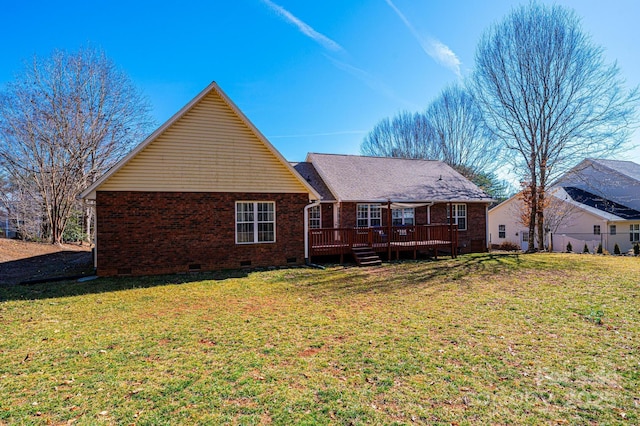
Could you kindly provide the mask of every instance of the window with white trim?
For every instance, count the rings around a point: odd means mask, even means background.
[[[311,229],[317,229],[321,228],[321,209],[320,205],[314,205],[308,209],[308,213],[309,227]]]
[[[466,204],[452,204],[453,212],[453,223],[457,225],[459,230],[467,230],[467,213]],[[450,206],[451,205],[447,204],[447,217],[448,223],[451,223],[452,216],[450,210]]]
[[[506,225],[498,225],[498,238],[503,239],[507,238],[506,237]]]
[[[601,229],[600,225],[594,225],[593,228],[593,234],[596,235],[600,235],[601,233]]]
[[[392,226],[402,226],[404,225],[411,226],[415,224],[415,208],[404,208],[402,209],[396,209],[392,210]]]
[[[610,225],[610,235],[616,235],[617,233],[617,229],[616,225]]]
[[[639,242],[640,240],[640,224],[631,224],[630,227],[630,241],[633,242]]]
[[[242,201],[236,203],[236,244],[260,243],[275,242],[275,202],[248,202]]]
[[[382,221],[381,206],[378,204],[357,204],[357,227],[371,227],[382,226]]]

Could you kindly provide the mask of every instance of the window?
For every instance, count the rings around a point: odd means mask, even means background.
[[[236,202],[236,243],[241,244],[254,243],[275,242],[275,202]]]
[[[467,230],[466,215],[466,204],[453,204],[453,223],[458,225],[458,230]],[[447,219],[450,224],[451,222],[450,207],[447,203]]]
[[[410,226],[415,224],[414,220],[415,212],[414,208],[405,208],[403,209],[396,209],[392,210],[392,226],[399,226],[406,225]]]
[[[321,209],[320,205],[316,205],[309,208],[308,212],[309,226],[310,229],[316,229],[321,228]]]
[[[357,204],[357,227],[372,227],[381,226],[382,224],[381,217],[382,219],[381,208],[379,204]]]
[[[498,228],[498,238],[505,239],[506,237],[506,225],[499,225]]]
[[[616,225],[610,225],[610,235],[615,235],[617,234],[617,230]]]
[[[601,229],[600,225],[594,225],[593,228],[593,234],[596,235],[600,235],[601,233]]]
[[[640,224],[631,224],[630,227],[630,241],[633,242],[639,242],[640,240]]]

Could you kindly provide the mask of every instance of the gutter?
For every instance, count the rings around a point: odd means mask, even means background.
[[[305,264],[311,266],[315,266],[310,263],[309,258],[309,223],[308,219],[309,215],[309,208],[320,205],[320,200],[315,200],[313,203],[307,204],[304,208],[304,236]]]

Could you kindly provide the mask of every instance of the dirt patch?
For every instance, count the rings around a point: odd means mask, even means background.
[[[93,271],[91,248],[87,245],[76,245],[68,244],[58,245],[35,243],[5,239],[0,239],[0,285],[14,285],[26,281],[80,275],[90,275]]]

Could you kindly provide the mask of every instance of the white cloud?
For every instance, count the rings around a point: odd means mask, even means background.
[[[295,16],[287,10],[269,0],[262,0],[268,7],[285,20],[297,27],[299,31],[316,42],[321,45],[326,49],[333,51],[345,51],[339,44],[322,34],[316,31],[310,26]]]
[[[454,72],[459,78],[461,75],[460,68],[461,62],[453,51],[447,46],[438,40],[430,37],[425,39],[417,31],[406,17],[395,5],[391,0],[385,0],[403,22],[407,28],[418,42],[425,53],[437,62]]]

